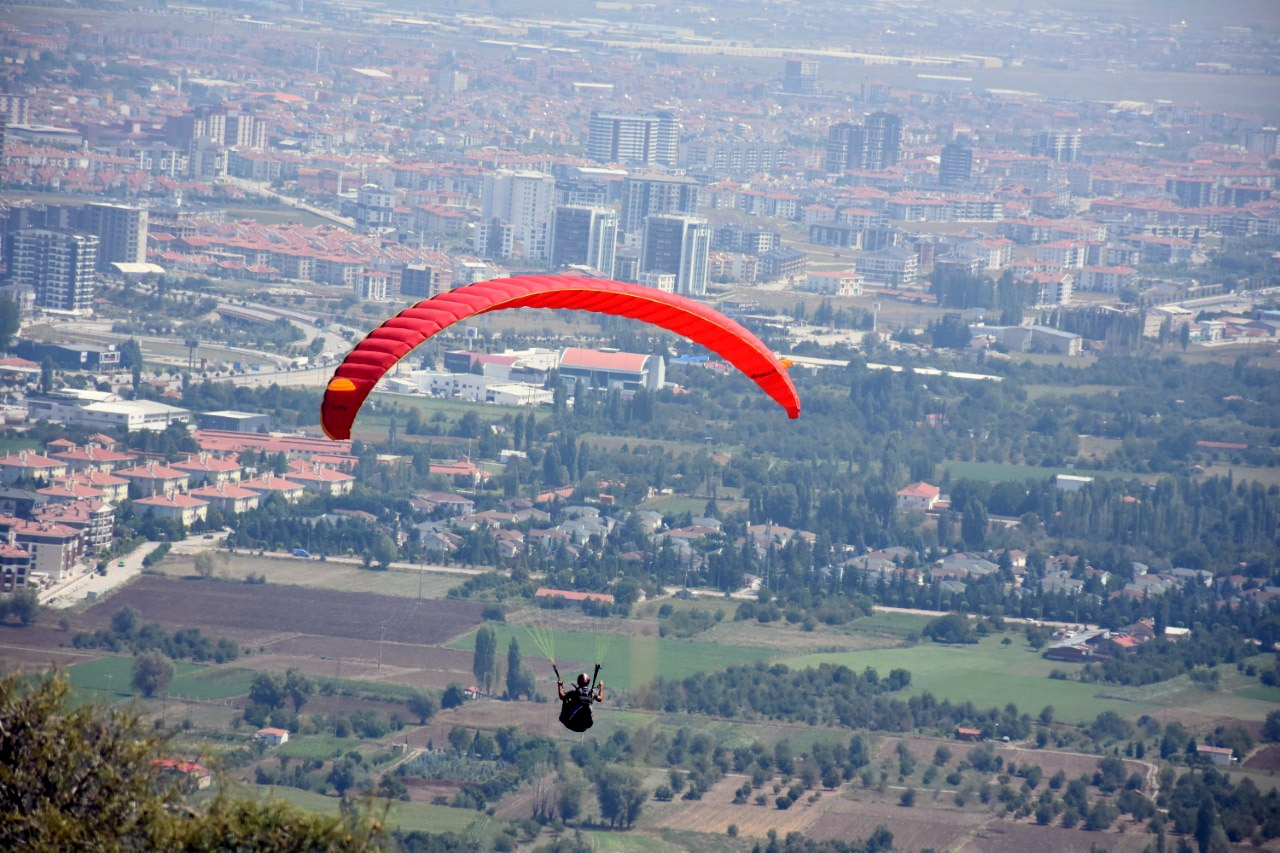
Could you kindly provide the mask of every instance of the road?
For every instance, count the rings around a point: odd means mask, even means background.
[[[287,206],[302,210],[332,222],[352,231],[355,227],[354,220],[339,215],[329,210],[317,207],[282,194],[272,189],[265,183],[227,176],[218,178],[218,182],[234,186],[244,191],[274,199]]]
[[[1088,630],[1098,627],[1091,625],[1081,625],[1081,623],[1073,623],[1045,620],[1031,619],[1019,617],[1003,616],[1004,621],[1013,624],[1022,624],[1058,628],[1079,629]],[[947,615],[950,611],[938,611],[915,608],[905,608],[888,606],[874,605],[873,612],[898,613],[936,617]],[[970,619],[981,618],[974,614],[967,614]]]
[[[145,542],[128,555],[111,560],[106,576],[98,575],[91,567],[85,572],[78,572],[63,582],[40,592],[41,604],[54,609],[64,609],[72,607],[81,602],[91,593],[96,597],[102,597],[114,589],[124,585],[141,573],[143,559],[162,543]],[[118,565],[122,559],[125,565]]]

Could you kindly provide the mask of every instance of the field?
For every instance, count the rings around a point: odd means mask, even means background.
[[[88,612],[106,622],[116,610],[128,604],[138,609],[143,620],[184,627],[198,626],[215,636],[222,636],[229,629],[257,636],[259,640],[297,634],[432,645],[447,641],[479,622],[480,605],[459,601],[418,601],[397,597],[296,587],[222,583],[144,576]]]
[[[105,657],[97,660],[78,663],[68,668],[67,673],[70,684],[74,689],[87,697],[96,695],[113,702],[118,697],[133,695],[135,692],[131,685],[134,658],[130,657]],[[205,669],[200,665],[179,662],[175,664],[176,681],[182,676]]]
[[[226,667],[202,667],[177,675],[173,680],[168,691],[170,695],[186,699],[205,700],[223,700],[248,693],[254,672],[238,667]]]
[[[941,468],[949,473],[953,480],[968,479],[996,482],[1019,481],[1028,479],[1043,480],[1059,474],[1108,478],[1128,478],[1133,477],[1146,480],[1151,479],[1151,475],[1139,475],[1121,471],[1107,470],[1089,470],[1077,468],[1032,466],[1003,463],[964,461],[954,460],[941,463]]]
[[[437,833],[451,832],[455,833],[478,832],[482,838],[490,837],[499,823],[480,812],[421,803],[410,803],[372,798],[368,801],[376,809],[388,808],[386,821],[389,827],[402,829],[407,832],[418,831]],[[339,815],[340,799],[284,786],[276,787],[251,785],[238,787],[235,793],[244,793],[262,800],[272,799],[289,803],[309,812],[335,816]]]
[[[420,590],[423,598],[442,598],[463,579],[459,575],[409,570],[371,571],[358,566],[330,561],[310,561],[251,556],[244,554],[229,555],[221,551],[215,577],[226,580],[242,580],[249,575],[264,575],[268,584],[300,586],[331,590],[417,598]],[[153,569],[170,577],[195,577],[193,559],[187,555],[170,555]]]
[[[929,693],[956,702],[971,701],[984,708],[1014,703],[1024,712],[1035,714],[1046,705],[1054,706],[1056,718],[1065,722],[1089,722],[1101,711],[1112,710],[1124,716],[1134,716],[1154,709],[1158,705],[1128,697],[1124,688],[1047,679],[1049,671],[1065,665],[1046,660],[1029,650],[1020,639],[1008,647],[1000,645],[1000,636],[990,636],[977,645],[953,646],[925,642],[912,647],[860,652],[810,655],[785,661],[787,665],[796,668],[827,663],[843,664],[858,673],[870,665],[883,675],[895,668],[905,668],[913,674],[909,694]]]
[[[642,636],[612,636],[604,655],[602,676],[609,685],[630,691],[646,685],[659,675],[669,678],[682,678],[698,672],[720,670],[729,666],[770,658],[773,653],[768,650],[694,641]],[[554,630],[552,634],[554,650],[558,658],[583,664],[590,662],[596,654],[598,634]],[[536,667],[541,656],[534,640],[523,628],[495,624],[499,654],[505,653],[511,638],[516,637],[526,662]],[[474,631],[449,644],[450,648],[473,650],[475,637]]]
[[[1205,475],[1221,477],[1232,476],[1236,482],[1246,480],[1255,481],[1268,488],[1280,485],[1280,467],[1254,467],[1219,464],[1205,468]]]
[[[1030,384],[1024,386],[1029,400],[1041,400],[1046,398],[1106,394],[1120,394],[1124,389],[1116,386],[1093,384],[1076,385]]]

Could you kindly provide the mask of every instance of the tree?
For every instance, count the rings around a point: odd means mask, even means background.
[[[488,693],[495,673],[495,660],[497,639],[494,630],[489,627],[483,627],[477,632],[473,659],[473,673],[477,680],[477,685]]]
[[[901,795],[900,800],[900,805],[909,808],[915,806],[916,794],[916,789],[908,787]]]
[[[561,771],[556,796],[556,803],[561,819],[565,821],[570,821],[578,817],[581,812],[581,801],[586,785],[586,780],[576,767],[566,762]]]
[[[148,651],[137,656],[134,661],[131,683],[133,687],[148,697],[167,691],[174,675],[174,664],[168,657],[159,651]]]
[[[279,676],[268,673],[257,673],[252,680],[249,692],[249,697],[253,704],[265,706],[273,709],[281,707],[285,700],[284,682]]]
[[[988,516],[986,508],[982,501],[975,497],[970,497],[964,505],[961,527],[961,534],[966,547],[973,550],[979,550],[985,547],[988,528]]]
[[[1280,741],[1280,710],[1268,713],[1263,727],[1262,734],[1265,740],[1272,742]]]
[[[629,829],[638,816],[647,793],[643,788],[642,778],[639,772],[633,769],[610,765],[600,770],[596,777],[595,781],[602,818],[608,820],[611,826],[620,826]]]
[[[202,578],[207,580],[213,577],[216,569],[216,564],[215,555],[210,551],[201,551],[194,556],[193,560],[193,564],[197,574]]]
[[[180,798],[180,781],[153,764],[164,744],[161,737],[133,711],[70,703],[70,686],[59,672],[31,681],[17,674],[0,679],[0,746],[0,812],[9,818],[0,823],[0,849],[72,850],[97,848],[192,850],[209,849],[212,838],[219,849],[279,849],[357,851],[379,847],[382,826],[365,811],[356,811],[343,818],[307,815],[278,800],[263,802],[234,799],[221,792],[203,807],[171,808]]]
[[[340,796],[345,794],[347,790],[354,786],[357,780],[356,765],[352,760],[344,758],[334,763],[326,779],[327,783],[333,786]]]
[[[38,594],[35,589],[27,588],[15,594],[9,602],[9,612],[17,617],[21,625],[26,626],[32,624],[37,621],[40,609]]]
[[[461,687],[455,683],[450,683],[443,692],[441,698],[441,708],[448,709],[461,706],[465,701],[465,695]]]
[[[11,297],[4,296],[0,298],[0,349],[8,350],[12,337],[20,330],[20,316],[17,304]]]
[[[384,533],[379,533],[374,539],[369,552],[369,558],[381,568],[386,569],[398,558],[398,549],[391,537]]]
[[[283,692],[288,695],[293,704],[295,714],[300,710],[315,690],[315,683],[310,677],[294,669],[288,669],[283,686]]]
[[[139,612],[129,604],[115,612],[111,618],[111,627],[114,633],[126,636],[130,635],[136,630],[140,616]]]
[[[436,700],[429,693],[417,692],[408,699],[406,706],[410,713],[418,717],[419,725],[424,725],[438,710]]]
[[[519,699],[521,695],[529,695],[532,699],[533,686],[527,678],[527,672],[523,667],[518,643],[515,637],[512,637],[509,644],[507,659],[507,672],[506,677],[508,698],[515,700]]]
[[[42,362],[41,367],[40,387],[41,391],[47,393],[52,391],[54,379],[55,365],[51,357],[46,356]]]

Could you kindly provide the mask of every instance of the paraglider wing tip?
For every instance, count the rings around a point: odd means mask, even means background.
[[[344,440],[350,438],[350,433],[349,429],[344,432],[336,429],[331,430],[330,427],[322,422],[321,427],[326,437],[334,441]]]
[[[794,407],[788,407],[787,410],[788,417],[791,419],[798,419],[800,416],[800,409],[799,405]]]

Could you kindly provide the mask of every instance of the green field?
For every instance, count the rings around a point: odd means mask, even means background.
[[[1123,391],[1123,387],[1096,384],[1068,385],[1044,384],[1029,384],[1024,387],[1029,400],[1041,400],[1047,397],[1065,397],[1104,394],[1109,393],[1119,393]]]
[[[1280,709],[1280,688],[1258,684],[1240,688],[1232,691],[1237,696],[1260,701],[1271,703]]]
[[[1053,705],[1056,719],[1066,722],[1087,722],[1106,709],[1130,718],[1164,705],[1153,698],[1141,698],[1139,689],[1048,679],[1050,670],[1073,667],[1046,660],[1028,649],[1024,641],[1015,637],[1012,646],[1000,646],[1000,635],[992,635],[976,645],[952,646],[925,642],[912,647],[859,652],[809,655],[784,661],[794,668],[830,663],[842,664],[857,672],[872,666],[883,676],[896,667],[911,671],[912,679],[908,694],[928,693],[957,702],[969,701],[982,708],[1001,707],[1012,702],[1023,712],[1035,715],[1046,705]]]
[[[1043,480],[1059,474],[1105,478],[1129,478],[1134,477],[1146,480],[1151,479],[1152,475],[1138,475],[1128,472],[1108,470],[1089,470],[1077,468],[1053,467],[1044,467],[1003,463],[953,460],[941,463],[941,469],[949,473],[952,480],[968,479],[992,482],[1022,481],[1028,479]]]
[[[104,698],[126,697],[136,693],[131,685],[134,657],[107,657],[96,660],[75,664],[68,668],[67,673],[71,687],[85,698],[99,697]],[[206,669],[201,665],[177,662],[175,666],[176,682],[181,676]]]
[[[290,740],[274,750],[275,754],[292,758],[325,760],[357,748],[360,744],[359,738],[340,738],[325,736],[299,736],[291,735]]]
[[[776,653],[766,648],[752,648],[667,638],[617,635],[609,638],[609,644],[604,656],[602,675],[607,684],[622,689],[633,690],[646,685],[659,675],[669,678],[683,678],[694,673],[720,670],[732,665],[771,658]],[[507,648],[512,637],[518,641],[525,663],[533,668],[539,679],[551,675],[549,664],[542,660],[542,655],[533,638],[523,628],[494,624],[498,639],[498,655],[504,665]],[[556,657],[567,661],[590,662],[596,654],[598,635],[584,632],[552,631]],[[474,650],[475,632],[471,632],[447,645],[451,648]]]
[[[490,837],[502,822],[475,811],[421,803],[412,803],[375,798],[367,801],[378,811],[388,807],[386,821],[388,826],[406,831],[419,831],[433,833],[464,833],[478,820],[477,828],[481,837]],[[262,800],[271,799],[288,803],[308,812],[334,816],[339,814],[340,799],[285,786],[275,787],[252,785],[239,788],[234,793],[243,793]]]
[[[255,675],[253,671],[236,667],[202,667],[176,676],[170,686],[169,695],[181,698],[211,700],[220,700],[246,694]]]

